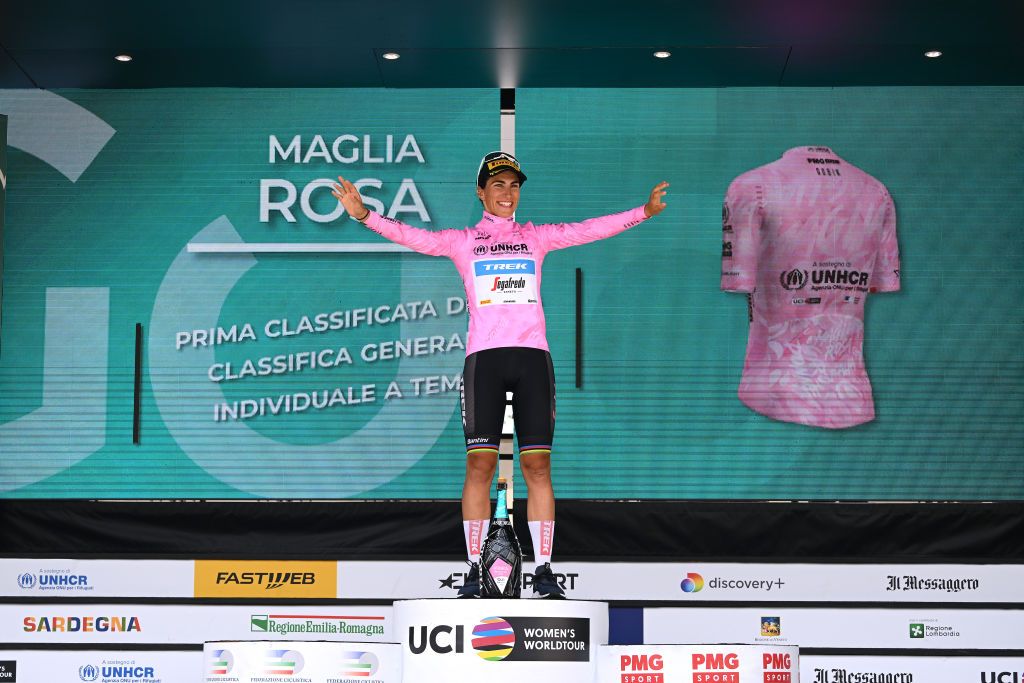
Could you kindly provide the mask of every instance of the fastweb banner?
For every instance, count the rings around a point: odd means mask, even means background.
[[[498,145],[497,95],[493,91],[158,90],[113,92],[0,91],[0,110],[10,114],[15,175],[6,245],[3,357],[0,361],[0,490],[13,497],[457,497],[461,434],[458,399],[467,325],[463,289],[451,263],[399,250],[346,215],[328,187],[340,174],[356,184],[373,210],[430,229],[471,224],[480,219],[474,179],[480,156]],[[141,402],[135,411],[136,324],[141,324]]]
[[[1019,610],[903,608],[897,609],[825,608],[797,608],[764,606],[760,608],[695,607],[681,608],[648,608],[644,610],[644,641],[650,643],[689,642],[722,642],[756,644],[792,644],[807,648],[872,648],[938,650],[946,649],[1015,650],[1020,648],[1020,634],[1024,624],[1024,612]]]

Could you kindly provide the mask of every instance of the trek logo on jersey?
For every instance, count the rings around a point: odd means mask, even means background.
[[[482,260],[474,262],[475,289],[478,305],[503,304],[538,304],[535,261],[531,259],[499,259],[497,260]]]

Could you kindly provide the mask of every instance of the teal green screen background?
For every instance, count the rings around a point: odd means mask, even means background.
[[[1024,366],[1021,323],[1024,205],[1024,88],[860,88],[856,89],[518,90],[515,150],[528,176],[517,217],[523,222],[576,220],[638,206],[660,179],[672,182],[664,214],[610,240],[553,253],[546,258],[543,294],[559,395],[553,472],[558,496],[582,498],[997,500],[1024,498]],[[368,182],[363,191],[404,222],[433,229],[470,225],[480,218],[473,178],[482,153],[499,147],[498,93],[494,91],[211,90],[63,91],[55,94],[112,129],[77,180],[24,149],[9,148],[0,361],[0,496],[22,498],[458,498],[464,464],[457,384],[466,325],[461,283],[448,260],[363,249],[387,242],[345,217],[319,222],[337,204],[323,187],[313,187],[306,212],[300,196],[311,183],[337,176]],[[730,180],[798,145],[826,145],[887,185],[897,206],[903,290],[868,298],[864,348],[878,416],[870,423],[837,432],[774,421],[750,411],[736,397],[747,337],[746,298],[719,292],[721,202]],[[351,363],[225,380],[248,360],[326,351],[334,361],[344,348]],[[218,420],[218,408],[320,393],[342,398],[330,407]],[[296,331],[303,316],[388,307],[382,319],[327,330]],[[135,323],[142,323],[144,346],[140,444],[132,444]],[[583,387],[575,387],[575,268],[584,271]],[[313,245],[304,253],[224,253],[252,244]],[[261,217],[261,195],[282,202],[294,186],[293,223],[277,211]],[[395,343],[419,339],[434,350],[402,358],[387,357]],[[299,135],[299,160],[272,158],[271,134],[285,147]],[[197,342],[197,330],[211,331],[231,338],[211,346]],[[74,147],[85,137],[69,122],[64,144]],[[418,153],[394,160],[409,134]],[[323,245],[361,245],[356,253],[325,252]]]

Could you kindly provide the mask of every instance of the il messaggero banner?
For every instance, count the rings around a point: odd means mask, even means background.
[[[1018,683],[1024,680],[1024,658],[1020,657],[918,656],[911,657],[858,655],[828,656],[816,655],[800,655],[800,683],[948,683],[952,681],[963,681],[967,683]]]
[[[480,155],[498,145],[494,91],[157,91],[129,93],[0,91],[0,109],[12,117],[12,163],[19,181],[10,198],[0,385],[0,495],[15,497],[320,497],[457,495],[457,482],[444,458],[461,444],[457,394],[465,348],[466,313],[461,284],[450,262],[401,251],[350,218],[329,191],[339,174],[356,183],[370,209],[429,229],[473,224],[480,218],[474,177]],[[142,401],[137,416],[132,408],[136,323],[142,323]],[[134,418],[138,418],[139,444],[132,444]]]

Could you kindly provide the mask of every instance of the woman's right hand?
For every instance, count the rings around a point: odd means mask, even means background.
[[[336,197],[343,205],[348,214],[357,220],[362,221],[368,217],[369,211],[365,206],[357,189],[353,184],[342,177],[338,176],[338,183],[332,184],[332,195]]]

